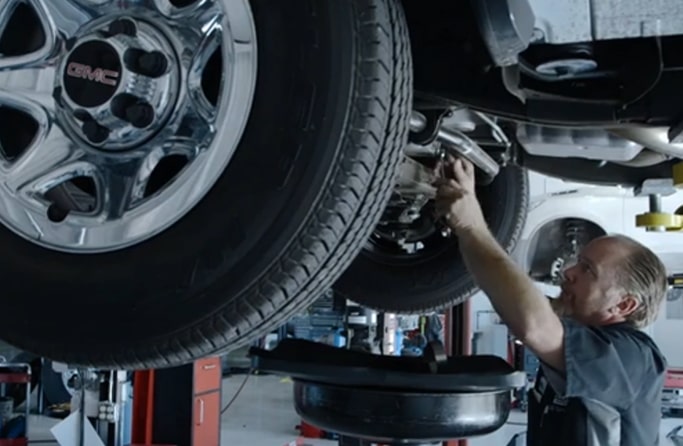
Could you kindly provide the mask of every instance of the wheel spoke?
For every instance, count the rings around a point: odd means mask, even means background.
[[[7,55],[0,54],[0,70],[12,67],[17,67],[43,65],[59,53],[63,41],[74,35],[83,24],[92,19],[92,14],[82,3],[74,0],[28,0],[24,2],[17,0],[5,0],[10,3],[2,7],[0,11],[0,35],[12,25],[11,22],[18,7],[28,5],[33,11],[39,22],[43,35],[38,48],[32,48],[26,53]]]
[[[11,17],[19,4],[18,0],[6,0],[3,4],[2,8],[0,8],[0,34],[1,36],[6,27]]]
[[[207,6],[213,8],[212,2],[208,0],[198,0],[183,2],[173,2],[170,0],[153,0],[153,3],[156,9],[164,16],[174,18],[187,18],[196,15],[198,11],[204,10]]]
[[[127,160],[115,163],[100,163],[96,177],[96,181],[98,190],[99,216],[107,220],[114,220],[122,218],[132,206],[134,202],[134,195],[141,164],[141,157],[132,157]]]
[[[0,107],[18,111],[30,117],[35,122],[35,132],[30,143],[18,158],[11,163],[6,159],[1,160],[5,186],[12,193],[16,194],[28,187],[30,192],[40,192],[45,185],[51,183],[50,179],[45,177],[75,160],[75,150],[68,139],[59,128],[54,125],[55,119],[54,100],[50,91],[53,84],[54,70],[26,69],[0,72]],[[20,129],[5,129],[5,132],[15,132]],[[65,172],[53,174],[59,178]]]
[[[85,0],[27,0],[35,9],[40,19],[47,36],[47,43],[50,48],[55,48],[60,40],[74,36],[81,26],[88,22],[98,15],[95,12],[96,2]]]
[[[4,188],[12,194],[34,201],[51,189],[71,179],[81,176],[89,176],[94,169],[93,165],[83,160],[84,153],[70,142],[59,129],[54,127],[45,135],[40,130],[31,146],[13,163],[4,162],[2,169]]]
[[[242,91],[251,91],[247,87],[253,82],[253,73],[240,70],[233,70],[237,66],[254,66],[256,39],[248,12],[244,10],[241,0],[223,2],[223,8],[218,8],[214,2],[203,3],[192,9],[186,20],[196,23],[192,28],[201,30],[201,33],[182,33],[182,40],[186,49],[185,53],[190,64],[187,68],[187,112],[186,121],[195,121],[194,134],[203,138],[218,131],[216,124],[219,110],[231,112],[226,106],[238,108],[248,108],[250,101],[242,97]],[[239,84],[243,90],[236,92],[229,87]]]
[[[196,157],[201,148],[197,147],[196,140],[192,138],[176,138],[165,145],[158,147],[153,150],[142,160],[136,177],[131,190],[131,205],[133,206],[145,199],[148,193],[148,188],[152,175],[161,161],[172,155],[178,155],[186,158],[189,163]]]
[[[213,2],[203,2],[191,7],[186,8],[184,21],[194,24],[179,31],[185,49],[182,61],[187,64],[187,85],[189,102],[193,112],[198,116],[209,122],[214,122],[216,117],[216,105],[223,69],[219,66],[220,58],[213,57],[217,50],[220,50],[223,36],[222,21],[223,13]],[[205,83],[205,74],[207,69],[214,71],[212,77]],[[211,91],[203,90],[207,83]]]
[[[54,88],[54,81],[56,74],[56,70],[50,66],[46,68],[18,68],[4,71],[0,71],[0,105],[12,105],[26,111],[35,111],[35,107],[40,107],[54,115],[55,105],[55,100],[53,96]]]
[[[205,35],[195,48],[194,57],[190,68],[187,82],[189,97],[192,107],[197,114],[202,118],[210,122],[214,122],[216,117],[216,102],[221,84],[221,67],[215,66],[209,66],[219,64],[221,59],[212,58],[217,50],[218,52],[221,46],[222,32],[218,22],[214,18],[214,22],[210,28],[210,32]],[[215,91],[205,91],[203,81],[207,69],[218,70],[213,81],[212,87]]]

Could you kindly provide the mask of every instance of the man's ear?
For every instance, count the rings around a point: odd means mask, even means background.
[[[635,296],[631,294],[628,294],[623,296],[620,302],[615,306],[620,315],[625,317],[630,315],[637,310],[640,305],[639,299]]]

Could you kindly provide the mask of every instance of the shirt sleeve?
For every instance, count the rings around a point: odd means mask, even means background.
[[[622,330],[609,327],[593,327],[585,326],[564,318],[562,322],[564,327],[565,373],[561,373],[544,363],[542,368],[558,396],[596,400],[619,409],[627,409],[633,402],[647,372],[647,347],[634,336],[628,334],[628,330]]]

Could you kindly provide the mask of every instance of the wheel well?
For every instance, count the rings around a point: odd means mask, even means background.
[[[573,240],[576,245],[576,249],[580,249],[593,239],[607,234],[605,230],[594,222],[582,218],[566,217],[551,220],[538,229],[531,239],[526,256],[526,268],[532,278],[539,280],[548,280],[553,278],[552,273],[553,264],[561,258],[565,261],[571,257]]]

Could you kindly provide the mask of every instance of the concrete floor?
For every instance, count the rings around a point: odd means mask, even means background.
[[[296,427],[300,420],[293,408],[290,381],[276,376],[250,376],[244,388],[234,403],[223,416],[221,446],[287,446],[291,444],[311,446],[333,446],[338,443],[331,441],[307,439],[295,444],[298,434]],[[515,434],[525,431],[526,414],[518,412],[512,412],[508,424],[491,435],[468,440],[468,446],[507,446]],[[31,444],[38,444],[46,446],[56,446],[50,433],[50,428],[59,421],[40,417],[32,417],[30,421],[30,436]],[[227,404],[232,398],[244,379],[244,374],[224,379],[223,404]],[[661,433],[662,437],[661,446],[677,446],[664,436],[678,425],[683,425],[683,419],[665,419],[662,423]]]

